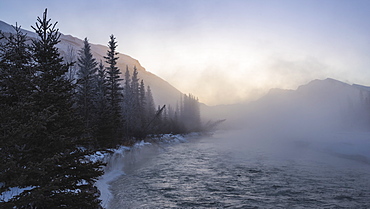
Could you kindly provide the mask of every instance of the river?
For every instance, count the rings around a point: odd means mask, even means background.
[[[214,135],[189,140],[185,143],[166,145],[151,145],[139,150],[134,150],[125,156],[124,174],[112,182],[110,188],[113,195],[109,205],[109,209],[134,208],[370,208],[370,167],[369,163],[357,159],[334,154],[322,146],[302,139],[277,140],[274,135],[250,134],[242,132],[222,132]]]

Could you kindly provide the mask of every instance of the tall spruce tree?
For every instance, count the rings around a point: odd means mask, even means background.
[[[146,108],[147,99],[146,98],[146,92],[145,85],[143,80],[141,80],[139,88],[139,113],[141,129],[143,131],[147,131],[145,130],[144,130],[148,123],[149,119]],[[145,132],[144,134],[146,134]]]
[[[82,117],[84,123],[85,131],[89,133],[92,132],[95,115],[96,111],[95,110],[96,94],[97,94],[96,90],[96,85],[97,77],[96,79],[97,66],[98,64],[93,56],[91,52],[91,48],[87,38],[84,39],[84,44],[83,48],[79,51],[78,64],[78,69],[77,73],[78,77],[77,84],[77,96],[76,94],[78,112]]]
[[[32,106],[28,109],[20,109],[28,112],[24,116],[28,122],[20,125],[27,128],[31,124],[33,129],[29,128],[24,132],[17,134],[21,140],[15,144],[19,152],[14,160],[16,164],[11,168],[15,169],[13,179],[5,180],[5,186],[8,182],[19,187],[29,187],[25,191],[2,204],[2,208],[100,208],[97,190],[93,185],[96,178],[102,174],[100,163],[91,163],[85,160],[86,153],[77,148],[80,134],[79,130],[80,124],[72,107],[73,87],[70,80],[65,79],[65,74],[68,70],[68,65],[64,64],[56,46],[59,42],[60,35],[54,24],[47,17],[47,10],[44,11],[43,18],[38,18],[36,24],[33,28],[38,36],[38,39],[34,40],[31,47],[32,68],[34,72],[30,79],[32,90],[28,98]],[[10,131],[8,136],[13,138],[15,133]],[[6,140],[15,140],[7,138]]]
[[[97,70],[96,83],[96,90],[98,98],[97,100],[100,101],[105,101],[106,97],[106,71],[102,61],[101,59]]]
[[[122,129],[122,119],[121,102],[123,98],[122,90],[123,90],[120,84],[121,79],[120,76],[121,73],[118,67],[117,68],[118,52],[116,51],[117,45],[116,39],[112,34],[108,43],[108,47],[107,56],[103,57],[107,60],[105,62],[109,65],[106,67],[107,77],[106,75],[107,80],[106,85],[107,94],[106,94],[110,112],[109,117],[109,121],[107,121],[111,126],[110,130],[111,134],[111,145],[115,145],[121,135]]]
[[[26,43],[27,39],[26,34],[22,33],[20,27],[17,26],[14,28],[16,33],[7,35],[0,33],[0,113],[0,181],[2,185],[0,187],[0,194],[12,187],[26,187],[27,185],[19,179],[15,177],[24,171],[24,167],[27,163],[27,159],[24,159],[24,154],[29,135],[35,127],[33,109],[32,94],[35,89],[33,84],[34,70],[31,58],[31,53],[29,47]],[[11,205],[0,202],[0,208],[7,207],[11,207]]]
[[[124,94],[125,97],[132,97],[130,96],[131,92],[131,82],[130,73],[128,69],[128,66],[126,66],[125,79]],[[129,99],[125,99],[125,101],[127,100]]]
[[[155,113],[155,105],[152,93],[150,86],[147,86],[146,97],[146,109],[148,117],[150,118],[154,117]]]
[[[131,79],[129,70],[127,65],[126,64],[126,69],[124,83],[124,95],[123,108],[124,128],[125,137],[128,138],[132,135],[131,130],[132,132],[132,124],[131,122],[133,118],[133,114],[132,107],[133,105],[132,98]]]
[[[109,122],[109,112],[107,96],[107,82],[106,77],[107,73],[102,61],[100,59],[100,65],[99,63],[96,79],[96,122],[95,120],[96,126],[94,130],[94,134],[97,139],[97,140],[99,147],[106,147],[107,145],[107,141],[111,136],[111,125],[107,122]]]
[[[132,129],[134,136],[139,136],[141,131],[141,126],[140,121],[141,123],[140,112],[140,102],[139,81],[138,74],[136,66],[134,66],[134,68],[131,80],[131,102],[132,106],[131,110],[132,112],[131,114],[133,115],[130,121],[129,121],[132,125]]]
[[[147,86],[146,95],[146,102],[145,107],[148,120],[147,128],[146,128],[148,133],[152,133],[153,131],[153,118],[154,118],[156,113],[154,100],[153,97],[150,86]],[[152,124],[149,124],[150,123]]]

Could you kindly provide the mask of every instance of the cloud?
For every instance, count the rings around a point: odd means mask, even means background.
[[[185,89],[200,97],[201,101],[209,105],[238,103],[239,102],[254,100],[264,95],[272,88],[295,89],[300,85],[307,83],[314,79],[323,79],[330,75],[331,68],[314,57],[308,57],[304,59],[290,60],[282,58],[271,59],[248,68],[239,63],[229,63],[229,65],[208,65],[207,67],[199,69],[198,73],[188,76],[185,70],[179,70],[175,77],[180,78],[188,78],[183,80],[176,80],[175,83],[182,87],[179,89]],[[188,85],[190,80],[192,85]]]
[[[270,87],[276,86],[277,87],[291,89],[295,88],[299,85],[306,83],[311,80],[316,79],[327,78],[330,74],[330,67],[326,64],[314,57],[306,57],[305,59],[295,60],[289,60],[282,58],[278,58],[271,61],[271,64],[265,67],[265,73],[270,77],[268,78]]]

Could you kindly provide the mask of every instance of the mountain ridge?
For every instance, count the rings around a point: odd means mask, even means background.
[[[139,78],[144,80],[145,85],[151,88],[155,103],[157,105],[169,104],[174,106],[179,100],[182,93],[168,82],[153,73],[146,70],[140,63],[137,59],[135,59],[128,55],[119,52],[118,56],[117,65],[121,72],[121,78],[123,78],[126,70],[126,66],[127,66],[131,75],[133,71],[134,65],[137,69],[139,74],[138,75]],[[57,46],[59,48],[61,56],[66,57],[70,53],[72,48],[75,59],[78,55],[78,51],[83,47],[83,40],[79,38],[72,35],[61,33],[60,42]],[[90,43],[92,53],[94,57],[98,62],[101,60],[104,62],[108,47],[101,44]],[[0,20],[0,31],[3,31],[5,33],[15,33],[15,30],[12,25]],[[21,31],[31,38],[37,38],[37,34],[31,31],[26,30],[21,28]],[[108,44],[108,37],[107,42]]]
[[[323,127],[333,128],[364,129],[370,128],[370,87],[342,82],[331,78],[325,79],[316,79],[300,86],[296,90],[276,89],[272,89],[265,95],[259,99],[245,104],[239,104],[209,107],[208,109],[203,110],[205,116],[213,120],[227,118],[225,128],[240,128],[264,126],[270,125],[271,127],[281,126],[288,123],[290,127],[295,127],[299,124],[306,124],[317,129],[322,128],[316,126],[319,124]],[[320,124],[325,121],[327,123]]]

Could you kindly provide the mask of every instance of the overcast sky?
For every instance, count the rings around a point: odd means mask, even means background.
[[[314,79],[321,79],[329,77],[350,83],[370,85],[370,1],[364,0],[226,0],[75,0],[34,0],[30,1],[10,0],[0,0],[0,19],[10,24],[18,23],[22,28],[30,30],[36,19],[47,7],[51,20],[59,22],[60,31],[65,34],[70,34],[82,39],[86,37],[93,43],[106,45],[111,33],[117,37],[119,51],[136,59],[149,71],[163,78],[185,93],[191,93],[199,97],[201,101],[211,105],[232,103],[257,98],[271,88],[284,88],[293,89]]]

